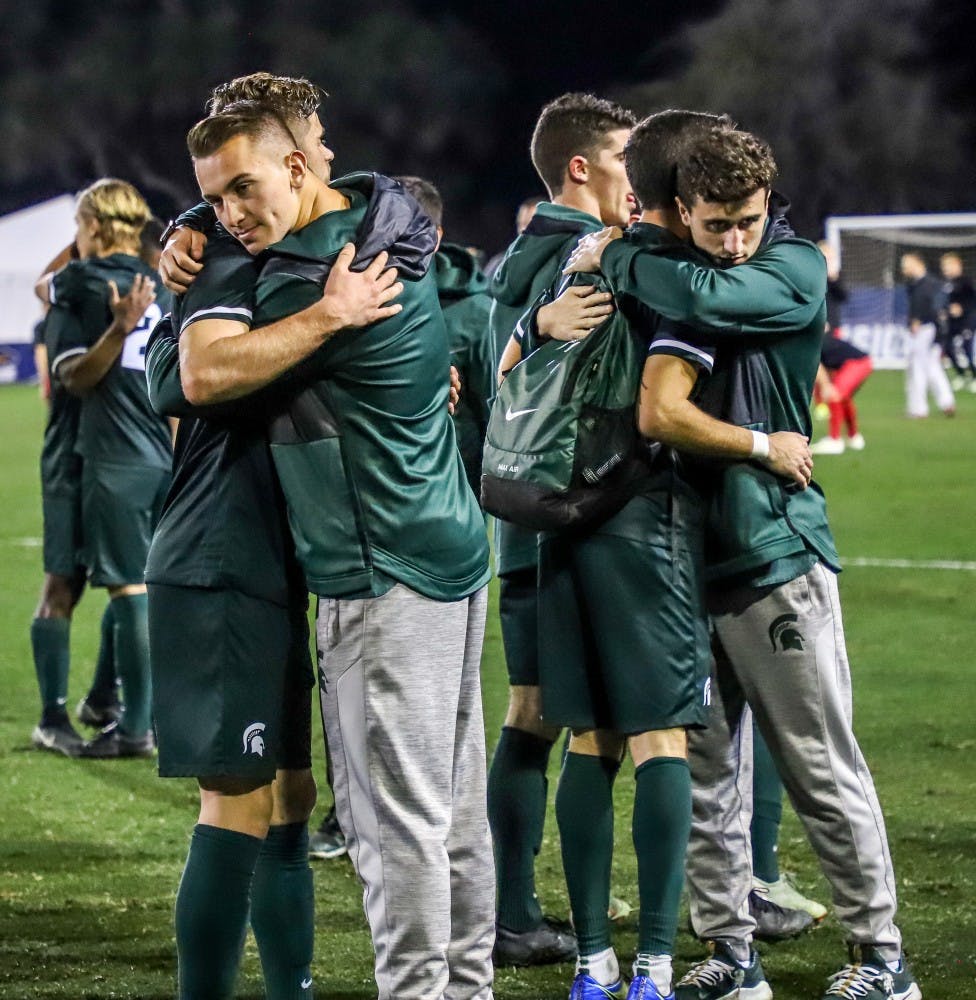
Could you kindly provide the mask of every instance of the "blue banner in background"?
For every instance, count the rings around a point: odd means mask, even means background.
[[[19,343],[15,344],[0,344],[0,385],[22,382],[35,381],[37,377],[33,347],[32,343]]]

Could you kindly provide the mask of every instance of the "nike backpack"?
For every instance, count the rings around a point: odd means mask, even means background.
[[[548,339],[529,353],[509,372],[494,399],[486,436],[481,479],[481,500],[484,510],[502,519],[530,529],[562,531],[588,527],[618,512],[632,495],[631,485],[646,467],[639,457],[639,433],[636,426],[636,406],[646,347],[618,310],[582,340],[565,342]],[[563,283],[595,282],[607,289],[605,280],[595,275],[573,275]]]

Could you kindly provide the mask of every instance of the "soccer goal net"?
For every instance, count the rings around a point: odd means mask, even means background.
[[[976,213],[830,217],[826,220],[826,239],[838,256],[841,272],[841,282],[849,295],[842,308],[842,336],[872,355],[876,368],[903,368],[905,364],[905,339],[907,335],[907,297],[899,267],[901,255],[909,251],[921,254],[932,274],[941,277],[939,262],[944,253],[956,251],[962,259],[964,273],[976,281]]]

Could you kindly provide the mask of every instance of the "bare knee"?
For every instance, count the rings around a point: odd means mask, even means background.
[[[279,770],[272,786],[273,805],[271,825],[281,825],[307,822],[311,815],[317,801],[317,788],[310,768],[300,770]]]
[[[199,778],[201,803],[199,818],[200,823],[249,835],[262,839],[266,837],[273,813],[272,783],[251,779],[220,776]]]
[[[662,757],[687,759],[687,731],[682,727],[651,731],[629,737],[628,742],[629,750],[635,766],[639,766],[649,760]]]
[[[569,752],[587,756],[596,756],[618,761],[622,759],[625,746],[625,737],[617,733],[607,730],[573,730],[569,745]]]
[[[542,718],[541,688],[535,685],[515,685],[510,687],[510,696],[508,709],[504,725],[526,732],[551,742],[557,740],[562,728],[545,723]]]
[[[74,608],[80,598],[84,585],[84,577],[67,577],[50,573],[45,575],[38,606],[35,612],[35,618],[70,618]]]

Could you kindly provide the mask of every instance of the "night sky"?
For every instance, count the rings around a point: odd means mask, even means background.
[[[224,78],[261,69],[311,77],[333,94],[323,105],[323,118],[335,143],[337,171],[376,169],[389,173],[424,173],[445,193],[449,235],[493,252],[510,240],[515,205],[525,196],[544,193],[528,158],[528,143],[538,111],[546,101],[569,90],[586,90],[614,99],[634,85],[674,78],[682,59],[673,42],[678,31],[723,10],[727,0],[565,0],[559,4],[529,0],[497,0],[482,4],[421,0],[385,0],[370,12],[308,0],[303,8],[316,28],[381,23],[391,11],[402,15],[404,24],[456,25],[495,72],[481,94],[478,76],[450,104],[454,133],[438,153],[425,152],[416,137],[424,127],[422,91],[400,111],[403,120],[392,138],[368,136],[384,103],[360,92],[359,63],[338,67],[330,60],[315,62],[299,43],[279,46],[277,62],[263,57],[269,43],[261,32],[287,36],[295,22],[280,12],[301,7],[304,0],[216,0],[205,6],[183,0],[119,0],[108,5],[82,0],[70,5],[54,0],[23,6],[11,0],[0,0],[0,23],[29,25],[29,34],[10,42],[0,31],[0,108],[33,86],[40,100],[28,100],[6,124],[7,167],[0,175],[0,213],[91,183],[102,169],[140,184],[157,213],[169,216],[196,195],[183,144],[184,133],[200,113],[210,87]],[[976,6],[969,0],[940,0],[925,17],[921,34],[939,74],[937,99],[975,119],[972,110],[976,84]],[[212,12],[214,24],[209,35],[191,40],[195,54],[210,69],[183,78],[180,103],[158,82],[177,40],[164,38],[159,18],[169,9]],[[86,60],[91,68],[103,61],[113,75],[110,100],[122,105],[140,90],[140,74],[147,65],[157,76],[151,100],[128,108],[121,127],[71,105],[71,90],[86,87]],[[110,129],[112,148],[99,159],[88,152],[85,133],[70,136],[53,155],[15,163],[17,126],[36,136],[64,137],[67,124],[80,120],[92,133]],[[89,30],[97,17],[120,23],[113,49],[71,49],[70,40]],[[141,159],[151,167],[139,176],[122,150],[146,142]],[[207,50],[224,42],[223,59],[211,65]],[[775,24],[769,26],[769,46],[784,46]],[[465,145],[465,129],[480,130],[481,140]],[[59,90],[65,88],[66,65],[73,74],[63,107]],[[923,10],[922,0],[898,0],[902,8]],[[238,20],[232,31],[221,31],[227,12]],[[809,5],[810,24],[817,24],[820,7]],[[419,58],[404,45],[403,59]],[[924,150],[906,150],[907,156],[924,156]],[[25,37],[33,48],[25,58]]]

